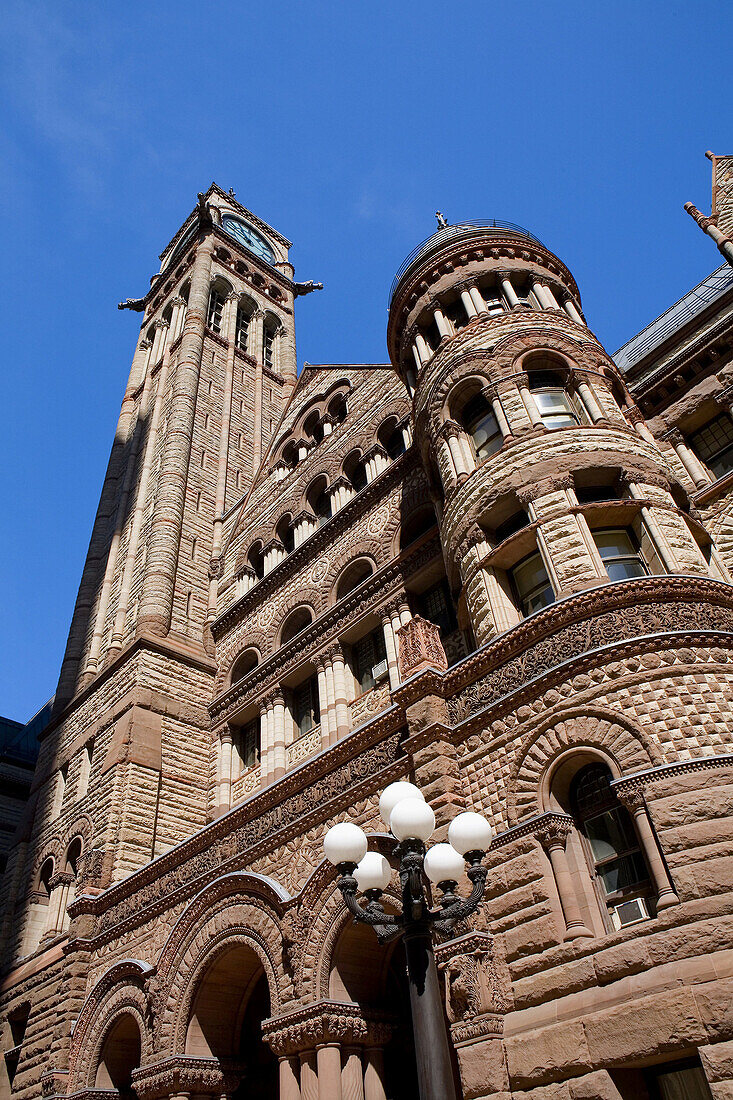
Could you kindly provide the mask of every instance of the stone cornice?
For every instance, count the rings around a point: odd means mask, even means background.
[[[367,1013],[357,1004],[329,1000],[315,1003],[279,1017],[267,1019],[262,1022],[262,1029],[265,1040],[276,1055],[289,1055],[327,1043],[339,1043],[347,1045],[384,1045],[388,1040],[396,1020],[383,1014]]]
[[[674,777],[699,771],[729,768],[733,768],[733,754],[720,754],[709,756],[703,756],[661,765],[639,772],[633,773],[612,781],[611,785],[621,797],[630,792],[639,790],[643,791],[647,785],[656,781]]]

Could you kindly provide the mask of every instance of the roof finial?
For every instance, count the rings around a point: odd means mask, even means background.
[[[448,223],[445,217],[441,211],[437,210],[435,213],[436,220],[437,218],[439,228],[447,227]]]
[[[237,197],[236,196],[236,193],[233,187],[230,187],[228,194],[233,198]]]

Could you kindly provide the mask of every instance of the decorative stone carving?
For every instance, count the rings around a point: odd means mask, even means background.
[[[507,998],[498,977],[492,937],[486,932],[472,931],[435,948],[436,962],[444,980],[446,1009],[454,1041],[459,1042],[485,1035],[501,1035],[503,1028],[502,1014],[508,1009]]]
[[[277,1056],[294,1054],[301,1050],[311,1049],[319,1044],[333,1042],[349,1045],[384,1045],[389,1039],[394,1021],[390,1017],[380,1014],[366,1014],[359,1005],[332,1001],[322,1001],[280,1017],[265,1020],[262,1024],[264,1039]]]
[[[433,668],[443,672],[449,667],[440,636],[440,628],[419,615],[415,615],[397,631],[399,639],[399,650],[398,663],[401,681],[427,668]]]

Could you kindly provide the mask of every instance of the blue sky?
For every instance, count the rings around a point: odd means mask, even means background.
[[[434,229],[436,207],[450,219],[499,217],[525,225],[564,259],[577,277],[590,323],[611,352],[719,264],[717,251],[681,209],[686,199],[710,210],[710,168],[703,151],[733,152],[728,87],[733,7],[699,0],[694,9],[671,0],[476,2],[230,2],[15,3],[4,8],[0,60],[4,242],[0,295],[5,411],[0,447],[0,624],[0,713],[24,720],[53,692],[139,320],[115,308],[119,299],[144,293],[159,253],[212,179],[293,240],[297,278],[322,280],[326,290],[298,302],[297,327],[299,361],[384,361],[386,301],[392,276],[405,255]]]

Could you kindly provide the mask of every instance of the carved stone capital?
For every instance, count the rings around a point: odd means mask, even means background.
[[[262,1021],[263,1038],[277,1056],[287,1056],[328,1043],[356,1046],[384,1045],[389,1039],[394,1022],[389,1017],[364,1013],[360,1006],[339,1002],[323,1001],[280,1017]]]
[[[435,950],[436,963],[444,979],[446,1008],[450,1024],[465,1027],[469,1025],[477,1026],[482,1017],[490,1013],[491,1019],[485,1022],[486,1033],[502,1033],[501,1015],[507,1011],[509,1007],[507,995],[499,979],[493,939],[486,931],[472,931],[437,946]]]
[[[614,789],[617,796],[622,805],[633,814],[646,809],[643,785],[637,781],[633,782],[625,781],[621,780],[614,784]]]
[[[567,815],[551,813],[542,817],[533,830],[534,835],[544,848],[548,851],[557,847],[565,847],[566,842],[574,827],[573,819]]]
[[[399,649],[398,664],[402,682],[425,668],[433,668],[445,672],[449,666],[440,636],[440,627],[416,614],[397,631],[399,638]]]

